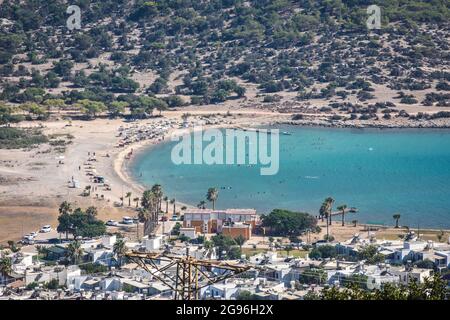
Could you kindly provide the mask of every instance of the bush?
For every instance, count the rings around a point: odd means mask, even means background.
[[[324,259],[333,258],[337,256],[337,252],[335,247],[331,245],[323,245],[313,248],[309,254],[310,259]]]
[[[48,142],[48,138],[39,131],[37,130],[31,130],[21,129],[6,127],[0,127],[0,149],[16,149],[33,147],[40,144]]]

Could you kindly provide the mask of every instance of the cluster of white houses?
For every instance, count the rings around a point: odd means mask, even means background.
[[[432,261],[438,269],[450,268],[450,245],[446,243],[438,243],[414,239],[391,241],[371,239],[363,239],[356,235],[347,241],[338,243],[331,243],[340,254],[357,257],[357,253],[369,245],[375,246],[378,253],[384,255],[386,261],[376,264],[369,264],[363,260],[310,259],[309,257],[279,257],[276,251],[272,250],[251,256],[242,256],[240,261],[227,261],[231,263],[244,263],[254,267],[242,277],[238,276],[234,278],[204,287],[200,293],[200,299],[236,299],[244,291],[251,294],[255,299],[303,299],[312,292],[318,292],[326,286],[342,286],[350,279],[364,279],[362,285],[368,289],[380,288],[385,283],[407,284],[411,281],[423,282],[434,273],[434,269],[417,268],[417,262],[426,259]],[[113,300],[136,299],[173,299],[173,291],[165,284],[153,276],[157,269],[143,270],[130,260],[119,268],[112,248],[117,239],[114,235],[82,242],[83,254],[79,264],[66,266],[45,263],[39,260],[36,252],[25,251],[2,253],[13,261],[12,272],[8,275],[0,275],[0,299],[109,299]],[[235,219],[234,223],[245,223],[252,227],[255,220],[254,211],[222,211],[200,210],[192,213],[185,222],[187,227],[202,228],[208,232],[225,230],[230,219]],[[186,254],[186,244],[177,243],[172,246],[164,245],[162,236],[146,238],[139,242],[126,241],[126,246],[131,250],[158,252],[168,252],[172,255],[180,256]],[[215,260],[217,256],[215,249],[208,249],[199,244],[190,245],[189,254],[195,258]],[[67,244],[47,245],[47,259],[57,261],[67,253]],[[108,271],[90,274],[83,270],[85,264],[107,267]],[[56,290],[45,288],[51,280],[65,288]],[[174,266],[166,270],[175,274],[176,270]],[[166,262],[160,261],[160,268]],[[316,246],[325,245],[317,242]]]

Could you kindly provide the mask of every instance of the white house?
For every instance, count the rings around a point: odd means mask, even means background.
[[[401,268],[391,268],[391,273],[398,278],[400,284],[402,284],[406,285],[412,281],[418,281],[418,283],[423,283],[425,279],[432,276],[432,274],[433,270],[431,269],[413,268],[403,267]]]

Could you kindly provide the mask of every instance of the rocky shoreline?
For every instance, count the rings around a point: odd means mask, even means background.
[[[398,122],[378,121],[353,121],[349,120],[345,121],[335,121],[315,119],[309,119],[307,120],[294,120],[276,121],[275,124],[310,126],[333,128],[349,128],[362,129],[366,128],[381,129],[444,129],[450,129],[450,121],[442,119],[443,121],[436,120],[432,121],[426,120],[422,121],[412,120]]]

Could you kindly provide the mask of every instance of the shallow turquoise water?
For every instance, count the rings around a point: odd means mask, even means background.
[[[336,206],[342,204],[357,207],[360,211],[354,216],[348,216],[348,220],[356,219],[361,222],[395,224],[392,215],[398,211],[401,215],[401,224],[416,228],[419,224],[423,227],[450,228],[450,130],[400,130],[307,128],[284,126],[279,131],[290,131],[292,135],[280,135],[280,168],[278,174],[273,176],[261,176],[259,167],[228,165],[174,165],[171,161],[172,142],[159,145],[137,157],[132,165],[131,170],[136,180],[149,186],[155,183],[162,184],[166,193],[180,201],[196,205],[200,200],[204,200],[207,189],[215,185],[219,190],[218,208],[245,207],[256,208],[259,213],[266,213],[276,207],[308,212],[316,215],[324,198],[331,195],[336,201]]]

